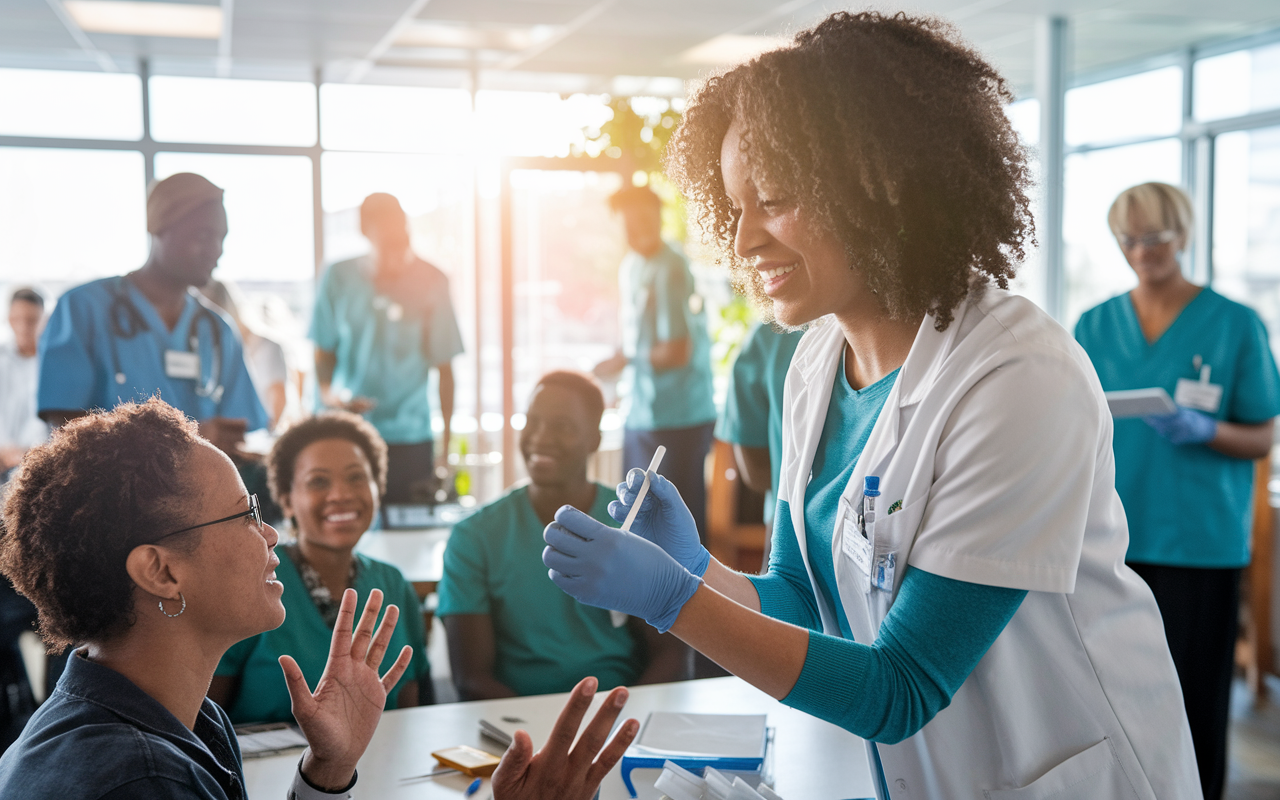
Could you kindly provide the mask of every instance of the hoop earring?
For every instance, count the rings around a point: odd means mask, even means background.
[[[166,617],[173,618],[179,617],[185,612],[186,604],[184,595],[180,592],[179,594],[181,602],[181,608],[176,614],[169,614],[165,609],[163,604],[164,600],[162,599],[158,601],[158,605],[159,609]]]

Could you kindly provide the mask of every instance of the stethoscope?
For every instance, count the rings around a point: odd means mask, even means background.
[[[152,329],[129,295],[129,289],[123,276],[116,279],[112,285],[112,301],[108,310],[109,330],[116,383],[123,385],[127,378],[122,368],[118,350],[118,339],[131,339]],[[223,359],[220,321],[215,312],[196,296],[198,307],[189,324],[187,336],[189,352],[199,354],[199,327],[202,319],[206,320],[212,336],[212,367],[207,381],[202,381],[197,374],[195,390],[198,396],[209,399],[216,404],[220,402],[224,389],[220,379]]]

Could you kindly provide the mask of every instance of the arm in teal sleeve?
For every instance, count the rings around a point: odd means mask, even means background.
[[[783,703],[837,725],[865,739],[890,745],[912,736],[945,707],[1011,619],[1026,595],[1026,591],[953,580],[910,567],[875,643],[868,645],[817,633],[810,633],[808,651],[800,678]]]
[[[799,550],[799,544],[792,525],[788,502],[779,500],[775,516],[769,570],[763,576],[747,576],[756,588],[763,614],[792,624],[814,630],[821,630],[821,623],[813,588]]]

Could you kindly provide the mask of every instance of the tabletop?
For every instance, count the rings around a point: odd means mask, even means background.
[[[396,566],[404,575],[406,579],[415,585],[428,584],[432,586],[440,581],[443,571],[443,557],[451,529],[447,527],[408,530],[382,530],[366,532],[360,539],[355,550],[370,557]]]
[[[765,714],[776,733],[771,758],[773,786],[786,800],[844,800],[874,796],[872,781],[861,739],[835,726],[785,706],[735,677],[635,687],[623,715],[643,721],[648,712],[658,710],[715,713]],[[464,743],[494,753],[498,746],[478,735],[478,722],[483,718],[515,717],[524,720],[536,747],[541,747],[568,695],[559,694],[421,707],[386,712],[359,768],[359,779],[354,791],[355,797],[395,800],[459,800],[471,780],[455,773],[417,782],[401,782],[405,778],[429,772],[435,765],[430,752]],[[244,761],[246,782],[250,800],[284,800],[299,758],[296,753]],[[616,766],[601,785],[600,800],[622,800],[629,797]],[[651,787],[660,770],[636,770],[633,775],[641,800],[656,800],[661,796]],[[491,795],[487,779],[476,797],[481,800]]]

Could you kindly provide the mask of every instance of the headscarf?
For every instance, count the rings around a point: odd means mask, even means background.
[[[193,173],[178,173],[152,184],[147,197],[147,231],[153,235],[158,234],[201,206],[214,201],[221,203],[224,191],[205,178]]]

